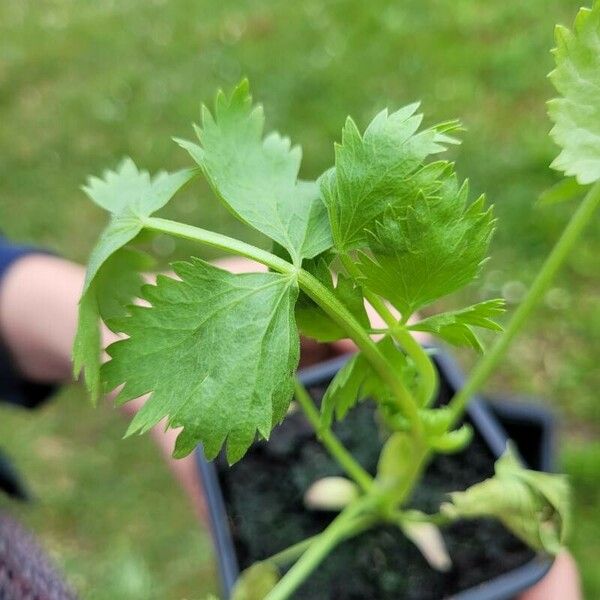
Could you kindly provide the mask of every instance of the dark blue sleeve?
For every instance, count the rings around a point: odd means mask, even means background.
[[[19,374],[8,351],[4,346],[0,337],[0,403],[5,402],[27,408],[34,408],[50,396],[54,390],[54,386],[29,381]],[[2,291],[2,282],[9,268],[19,259],[30,254],[44,252],[33,247],[16,245],[12,244],[0,236],[0,295]]]

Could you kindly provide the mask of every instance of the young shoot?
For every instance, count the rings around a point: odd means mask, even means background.
[[[258,436],[265,439],[286,416],[294,396],[319,438],[344,471],[345,477],[316,482],[306,492],[307,509],[324,506],[338,513],[326,530],[254,565],[240,577],[233,598],[283,600],[289,597],[338,543],[380,523],[397,525],[436,568],[447,569],[451,563],[438,528],[458,517],[494,516],[533,548],[553,555],[561,549],[568,523],[568,489],[563,477],[527,471],[509,448],[497,463],[495,477],[449,497],[436,514],[429,515],[405,508],[411,492],[434,454],[461,451],[471,440],[470,426],[459,425],[469,398],[483,385],[533,310],[600,203],[600,2],[579,12],[573,29],[556,29],[555,70],[549,75],[560,96],[549,103],[553,139],[561,148],[552,166],[568,177],[549,196],[551,202],[573,195],[585,196],[504,332],[499,322],[505,303],[496,298],[420,319],[418,311],[474,282],[485,264],[496,221],[483,195],[475,197],[444,154],[462,128],[456,120],[423,128],[418,104],[378,113],[364,130],[349,116],[335,149],[335,164],[315,181],[299,180],[301,149],[277,133],[264,133],[263,107],[253,104],[246,80],[229,93],[218,92],[213,110],[203,106],[194,141],[175,140],[191,159],[190,169],[151,176],[128,159],[99,178],[91,177],[83,190],[111,218],[90,257],[74,351],[75,373],[83,369],[92,398],[119,388],[116,402],[121,404],[147,394],[147,400],[130,425],[128,434],[145,432],[165,418],[169,427],[181,428],[174,455],[184,457],[200,444],[209,460],[223,451],[231,464],[241,459]],[[222,234],[155,216],[182,187],[203,176],[218,199],[241,221],[270,240],[270,251]],[[153,285],[143,285],[142,272],[148,269],[148,258],[136,249],[142,232],[183,238],[227,253],[247,257],[268,267],[268,272],[232,274],[195,257],[172,265],[173,275],[160,275]],[[349,337],[359,350],[335,376],[318,408],[296,378],[301,334],[324,343]],[[387,432],[376,473],[367,473],[333,434],[332,425],[365,398],[375,403],[377,415]],[[484,354],[464,386],[446,406],[436,406],[437,376],[430,356],[413,338],[412,331],[427,332],[450,345],[467,347]],[[123,338],[106,349],[110,359],[101,365],[100,319]],[[498,333],[496,344],[485,354],[477,332],[483,329]],[[385,326],[374,333],[365,309],[366,301],[379,313]]]

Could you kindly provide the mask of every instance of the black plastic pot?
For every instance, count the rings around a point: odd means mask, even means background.
[[[494,456],[498,457],[504,450],[508,439],[514,439],[522,458],[529,468],[547,471],[553,468],[553,451],[552,447],[553,419],[547,411],[537,406],[501,400],[487,401],[475,396],[468,406],[467,417]],[[197,462],[207,501],[223,594],[228,598],[239,572],[236,553],[217,469],[214,464],[206,462],[200,448],[197,453]],[[456,600],[508,600],[533,585],[546,574],[552,563],[548,557],[539,555],[521,566],[481,584],[452,596]],[[333,359],[305,369],[300,374],[303,383],[308,387],[328,383],[346,360],[347,356]],[[448,354],[438,351],[434,357],[441,379],[451,392],[461,388],[463,377],[454,361]]]

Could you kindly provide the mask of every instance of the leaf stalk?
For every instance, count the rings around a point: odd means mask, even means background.
[[[361,487],[364,492],[369,492],[373,486],[373,479],[365,469],[359,464],[342,444],[331,430],[331,429],[322,425],[319,413],[306,389],[298,379],[295,380],[295,395],[307,418],[316,432],[320,440],[333,457],[347,474]]]
[[[600,205],[600,182],[596,182],[591,188],[572,217],[535,279],[523,301],[516,310],[504,332],[492,348],[479,362],[471,373],[465,384],[449,403],[454,423],[461,417],[469,400],[481,387],[487,380],[499,362],[504,356],[510,344],[519,332],[537,304],[545,293],[583,231]]]

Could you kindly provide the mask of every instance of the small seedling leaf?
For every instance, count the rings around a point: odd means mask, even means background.
[[[461,310],[438,314],[420,321],[409,326],[410,330],[428,332],[434,334],[449,343],[456,346],[467,346],[481,352],[483,348],[473,329],[475,327],[496,331],[502,331],[502,327],[495,320],[505,312],[505,302],[502,298],[482,302]]]
[[[453,518],[496,517],[517,536],[534,548],[556,555],[562,548],[568,529],[569,507],[569,489],[565,476],[538,472],[525,469],[520,463],[510,445],[504,454],[496,463],[495,476],[460,492],[451,493],[451,502],[442,505],[442,512]]]

